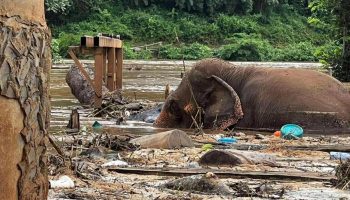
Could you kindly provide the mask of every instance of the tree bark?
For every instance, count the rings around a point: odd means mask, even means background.
[[[44,0],[2,0],[0,7],[0,106],[1,111],[0,124],[0,159],[5,166],[0,166],[0,174],[1,178],[0,187],[0,199],[47,199],[48,187],[46,159],[45,155],[47,140],[47,131],[49,124],[50,109],[48,92],[49,84],[49,74],[51,67],[51,53],[50,42],[51,36],[45,22],[44,11]]]

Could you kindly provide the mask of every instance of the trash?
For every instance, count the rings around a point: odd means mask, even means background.
[[[281,131],[275,131],[274,134],[275,137],[281,137],[282,136]]]
[[[111,161],[101,165],[101,167],[105,167],[103,168],[110,167],[127,167],[128,165],[129,164],[125,162],[120,160],[114,160],[116,161]]]
[[[255,139],[264,139],[266,137],[264,135],[260,134],[256,134],[255,137]]]
[[[215,138],[214,139],[218,141],[220,139],[224,137],[224,134],[218,134],[211,137]]]
[[[200,168],[200,166],[198,162],[192,162],[187,164],[189,165],[186,167],[191,168]]]
[[[160,186],[170,189],[184,191],[188,191],[192,192],[194,191],[212,194],[214,194],[229,195],[233,193],[233,190],[224,183],[214,174],[210,172],[206,173],[208,174],[202,175],[195,175],[178,179],[174,180],[175,181],[170,181]]]
[[[243,164],[252,164],[250,165],[258,164],[262,164],[270,166],[277,166],[276,159],[274,156],[266,154],[256,152],[252,152],[233,150],[226,150],[228,151],[220,150],[213,150],[206,153],[201,157],[199,161],[200,165],[211,166],[235,166]]]
[[[175,130],[168,131],[150,135],[143,136],[135,139],[133,139],[129,142],[133,144],[139,145],[143,148],[152,148],[167,149],[171,149],[185,147],[194,147],[194,144],[190,137],[183,131],[175,129]]]
[[[208,151],[213,149],[213,145],[211,144],[205,144],[201,147],[203,151]]]
[[[232,137],[222,137],[224,138],[220,138],[218,141],[219,143],[224,144],[232,144],[237,142],[237,139]]]
[[[92,126],[93,128],[97,129],[102,128],[102,124],[101,124],[97,121],[96,120]]]
[[[246,134],[242,132],[236,132],[232,134],[234,135],[233,136],[239,137],[243,137],[247,135]]]
[[[303,131],[302,127],[299,126],[295,124],[285,124],[281,129],[282,138],[290,140],[291,139],[298,139],[303,137]]]
[[[73,181],[70,177],[66,176],[62,176],[57,180],[49,180],[50,188],[74,188],[75,186]]]
[[[270,199],[280,199],[284,196],[285,191],[284,187],[274,188],[271,183],[266,182],[254,187],[252,187],[246,182],[238,182],[231,185],[230,186],[235,192],[235,196],[238,197],[249,197],[253,199],[255,199],[253,197],[265,198]]]
[[[330,152],[330,159],[333,160],[339,160],[343,161],[350,160],[350,153],[342,152]]]
[[[81,131],[82,135],[86,135],[87,133],[87,126],[82,126]]]
[[[350,165],[350,160],[348,160],[344,162],[340,162],[340,163],[336,168],[336,179],[334,185],[338,188],[344,190],[348,190],[350,187],[350,169],[349,171]]]
[[[80,154],[82,156],[86,156],[90,158],[94,158],[103,157],[105,153],[104,152],[102,148],[103,147],[93,147],[82,151]]]

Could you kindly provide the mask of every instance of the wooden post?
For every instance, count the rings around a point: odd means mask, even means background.
[[[70,119],[68,124],[67,127],[67,128],[71,129],[75,129],[75,130],[77,133],[80,129],[80,119],[79,114],[77,109],[73,109],[70,115]]]
[[[109,90],[110,91],[114,91],[116,88],[115,82],[116,64],[116,52],[115,48],[108,48],[108,62],[107,79],[107,87]]]
[[[103,69],[102,67],[103,73],[103,82],[106,83],[107,81],[107,62],[106,64],[107,58],[107,52],[106,48],[103,48],[103,61],[104,59],[103,65]]]
[[[117,60],[116,79],[116,89],[122,89],[122,81],[123,73],[122,75],[123,59],[123,49],[121,48],[117,48],[116,51]]]
[[[95,75],[94,79],[95,91],[95,98],[94,107],[96,108],[100,108],[102,104],[102,88],[103,70],[103,66],[105,66],[105,62],[103,53],[104,51],[104,49],[99,47],[95,49]]]

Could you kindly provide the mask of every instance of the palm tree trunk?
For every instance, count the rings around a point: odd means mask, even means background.
[[[44,0],[2,0],[0,7],[0,112],[0,159],[2,162],[0,169],[0,199],[47,199],[48,187],[46,161],[45,154],[50,111],[48,91],[49,85],[49,74],[51,67],[51,61],[50,34],[45,22],[44,11]]]

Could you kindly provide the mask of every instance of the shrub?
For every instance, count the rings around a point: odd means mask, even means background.
[[[150,59],[153,57],[152,52],[149,50],[142,49],[141,51],[137,51],[135,52],[132,48],[127,45],[124,45],[123,47],[124,59],[141,59],[145,60]]]
[[[164,41],[175,40],[175,33],[174,29],[176,25],[170,22],[165,20],[160,15],[154,15],[143,12],[130,12],[123,15],[121,19],[127,26],[133,29],[133,35],[137,36],[137,40],[142,42],[149,41]]]
[[[201,59],[208,58],[213,56],[213,53],[211,49],[207,46],[198,43],[194,43],[188,46],[183,47],[182,52],[184,56],[184,59],[189,60],[196,60]]]
[[[220,47],[216,53],[216,56],[223,59],[227,60],[242,61],[262,61],[269,60],[271,55],[272,47],[266,40],[262,40],[257,38],[249,38],[251,39],[243,38],[237,38],[235,42],[224,46]]]
[[[283,48],[276,50],[276,55],[272,59],[276,61],[316,61],[316,57],[314,55],[316,48],[314,45],[309,42],[299,42],[301,43],[290,44]]]
[[[163,59],[178,59],[195,60],[202,59],[212,57],[213,53],[212,49],[205,45],[203,45],[198,43],[194,43],[188,46],[182,45],[181,47],[177,47],[172,45],[166,45],[160,48],[159,56]]]
[[[319,61],[327,66],[333,66],[338,61],[341,56],[343,47],[342,46],[338,41],[330,41],[324,45],[317,48],[316,49],[314,53],[314,55]]]
[[[256,22],[252,21],[254,20],[250,20],[246,17],[240,16],[233,16],[221,15],[217,18],[216,23],[216,24],[219,28],[221,33],[225,35],[236,33],[244,33],[248,34],[256,32],[255,31]]]

